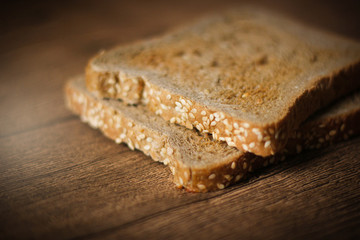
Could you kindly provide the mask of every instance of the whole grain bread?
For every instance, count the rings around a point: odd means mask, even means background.
[[[178,187],[184,187],[189,191],[202,192],[221,189],[246,177],[255,170],[285,159],[285,155],[281,154],[264,158],[229,146],[223,142],[216,141],[206,135],[201,137],[195,130],[191,130],[169,123],[152,113],[145,106],[128,106],[121,102],[114,100],[99,99],[85,89],[85,81],[81,76],[67,82],[65,89],[65,94],[67,105],[72,111],[79,115],[83,121],[88,123],[94,128],[98,128],[108,137],[119,143],[126,143],[132,150],[137,149],[150,156],[155,160],[170,166],[171,171],[174,176],[174,181]],[[293,138],[287,148],[289,152],[298,151],[313,146],[306,144],[316,138],[316,149],[332,142],[346,139],[352,135],[360,133],[360,127],[358,123],[360,119],[360,92],[339,103],[324,113],[313,117],[311,121],[305,122],[297,133],[292,134]],[[312,132],[306,132],[309,128]],[[320,141],[321,137],[325,141]]]
[[[90,91],[102,97],[121,99],[130,104],[144,103],[149,109],[169,122],[179,124],[191,129],[195,126],[201,133],[211,133],[215,140],[226,141],[228,145],[263,156],[271,155],[283,149],[290,134],[306,119],[314,112],[343,95],[360,86],[360,44],[345,38],[310,28],[287,18],[261,9],[245,8],[230,11],[220,15],[205,18],[191,25],[181,28],[159,37],[112,49],[101,53],[90,60],[86,69],[87,86]]]

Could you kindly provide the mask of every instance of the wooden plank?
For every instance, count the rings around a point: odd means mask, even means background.
[[[301,155],[279,166],[268,170],[258,179],[253,178],[248,182],[233,187],[219,195],[211,196],[193,203],[182,206],[122,225],[84,236],[86,238],[94,239],[99,238],[105,239],[124,238],[139,239],[145,236],[150,238],[165,239],[173,238],[180,239],[198,238],[215,239],[231,238],[246,239],[337,239],[355,239],[360,237],[360,225],[360,177],[359,173],[360,165],[358,157],[354,157],[353,153],[360,154],[360,138],[355,140],[320,151]]]
[[[360,238],[360,219],[359,138],[323,150],[300,155],[293,160],[265,170],[249,180],[225,190],[206,194],[192,194],[174,188],[168,168],[153,161],[139,152],[130,151],[125,145],[117,145],[82,123],[67,110],[63,103],[63,86],[66,79],[75,74],[82,73],[88,59],[100,50],[118,44],[153,35],[205,13],[237,5],[239,1],[142,1],[136,2],[106,1],[63,1],[55,5],[51,2],[15,1],[2,5],[0,28],[0,140],[0,239],[27,238],[43,238],[47,239],[80,238],[107,239],[120,238],[205,238],[302,239],[310,238],[343,239]],[[313,25],[360,39],[359,7],[356,1],[261,1],[257,4],[280,10]]]

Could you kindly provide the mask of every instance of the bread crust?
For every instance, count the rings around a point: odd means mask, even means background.
[[[211,133],[215,140],[224,141],[230,146],[265,157],[282,151],[294,129],[298,128],[301,123],[317,110],[325,106],[334,100],[350,92],[355,88],[360,86],[360,59],[352,61],[344,60],[344,64],[340,68],[336,63],[330,72],[316,73],[310,76],[312,80],[298,93],[293,95],[286,103],[287,108],[283,111],[278,113],[277,119],[271,122],[260,123],[239,117],[230,110],[202,101],[196,96],[188,95],[184,89],[175,89],[166,84],[166,79],[161,82],[153,80],[159,77],[150,74],[154,73],[145,70],[133,69],[123,66],[112,68],[99,64],[95,62],[107,53],[103,52],[91,59],[86,69],[86,80],[88,89],[100,97],[120,99],[129,104],[144,104],[153,112],[169,122],[181,125],[191,129],[195,128],[202,133]],[[146,41],[131,45],[129,47],[146,46],[162,38]],[[344,43],[354,46],[358,45],[349,41],[344,39]],[[126,53],[127,45],[119,50],[123,49]],[[163,36],[164,40],[172,34]],[[334,36],[329,35],[329,40]],[[340,41],[337,36],[335,41]],[[316,54],[315,58],[310,61],[316,61]],[[289,20],[280,20],[285,22]]]
[[[80,77],[67,82],[65,89],[65,97],[68,108],[81,117],[82,121],[86,122],[94,128],[98,128],[104,135],[118,143],[126,143],[132,150],[137,149],[143,152],[154,160],[169,166],[174,178],[176,186],[192,192],[206,192],[221,189],[246,178],[254,171],[285,160],[286,155],[297,153],[305,149],[319,148],[360,133],[360,127],[358,123],[360,119],[360,106],[349,111],[325,118],[316,118],[310,122],[306,122],[297,132],[293,133],[289,142],[286,153],[264,158],[231,148],[231,154],[226,155],[222,160],[214,164],[191,164],[191,159],[185,159],[184,148],[188,147],[176,144],[176,140],[168,133],[161,131],[159,127],[166,122],[161,119],[154,123],[157,127],[152,128],[145,124],[129,117],[123,112],[110,104],[112,100],[104,100],[98,99],[79,85],[83,84],[84,79]],[[196,135],[195,132],[184,128],[184,132]],[[216,146],[222,143],[213,141],[209,143]],[[128,111],[133,111],[136,107],[127,106]],[[225,150],[231,147],[225,146]]]

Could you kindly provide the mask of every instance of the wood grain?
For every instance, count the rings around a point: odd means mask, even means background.
[[[87,60],[101,49],[156,34],[208,12],[237,5],[239,1],[143,1],[134,3],[117,1],[66,1],[56,3],[28,1],[15,1],[5,4],[0,11],[0,163],[0,239],[62,239],[66,238],[107,239],[170,239],[223,239],[360,239],[360,137],[328,148],[299,155],[280,165],[263,170],[247,181],[221,191],[203,194],[195,194],[176,189],[171,181],[171,175],[167,167],[153,161],[138,151],[131,151],[124,145],[117,145],[83,123],[66,109],[63,102],[63,85],[67,78],[83,72]],[[310,24],[360,40],[359,8],[356,1],[264,1],[257,4],[276,9]]]

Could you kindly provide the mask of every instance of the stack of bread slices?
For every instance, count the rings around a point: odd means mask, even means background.
[[[158,37],[122,46],[100,53],[89,61],[84,77],[76,77],[68,81],[65,88],[67,106],[92,127],[100,129],[106,136],[133,149],[137,149],[170,167],[176,185],[195,192],[203,192],[222,189],[247,177],[255,170],[284,160],[288,155],[296,154],[308,149],[317,149],[348,138],[360,132],[360,72],[360,44],[355,41],[309,27],[281,15],[261,9],[251,8],[241,8],[206,17]]]

